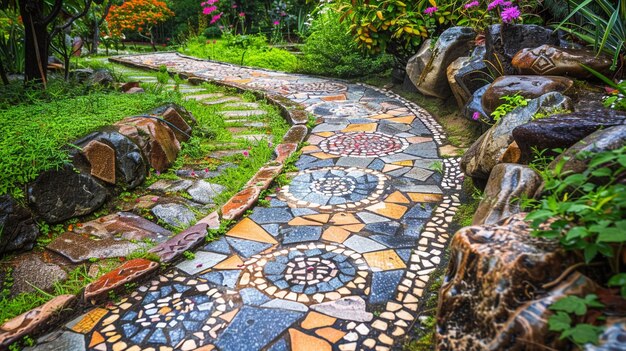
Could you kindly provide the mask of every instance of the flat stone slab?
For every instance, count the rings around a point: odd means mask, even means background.
[[[151,211],[156,217],[171,226],[176,227],[186,227],[195,221],[196,218],[194,213],[187,207],[183,205],[174,203],[167,204],[159,204],[153,207]]]
[[[78,263],[86,261],[92,258],[97,258],[102,259],[116,257],[125,257],[146,245],[145,243],[135,243],[124,240],[117,240],[112,238],[98,239],[92,239],[85,235],[69,232],[65,232],[59,236],[46,246],[46,249],[53,251],[63,256],[73,262]]]
[[[239,134],[241,135],[235,135],[234,138],[237,139],[242,139],[254,142],[263,141],[263,140],[267,141],[271,141],[272,137],[270,135],[264,134],[247,134],[243,135]]]
[[[361,298],[357,296],[348,297],[342,298],[338,300],[315,305],[310,306],[311,309],[318,312],[334,317],[346,320],[361,322],[367,322],[373,320],[373,314],[369,312],[366,312],[366,302]]]
[[[141,241],[147,239],[159,243],[168,239],[172,233],[164,228],[142,217],[129,212],[119,212],[84,223],[81,227],[74,227],[74,233],[96,236],[102,239],[107,238],[121,238],[127,240]]]
[[[240,110],[238,111],[226,111],[222,112],[222,115],[226,117],[244,117],[257,116],[261,116],[267,114],[267,112],[263,110]]]
[[[237,101],[241,101],[241,99],[237,97],[222,97],[224,98],[220,98],[213,100],[202,100],[202,103],[206,105],[215,105],[222,104],[226,102]]]
[[[67,279],[67,273],[59,266],[53,263],[46,263],[36,254],[31,252],[19,255],[10,263],[13,270],[12,275],[14,278],[13,286],[11,288],[11,295],[15,296],[20,293],[27,293],[36,291],[35,287],[40,290],[49,291],[53,288],[54,283]]]
[[[226,187],[218,184],[210,183],[201,180],[195,182],[187,191],[193,199],[193,201],[204,204],[213,204],[215,198],[224,191],[226,190]]]
[[[159,267],[158,263],[144,259],[139,258],[124,262],[121,266],[120,266],[114,270],[105,274],[85,287],[84,294],[85,301],[96,300],[109,292],[121,287],[125,284],[134,281],[140,277],[148,274]]]
[[[222,107],[231,109],[240,108],[248,108],[257,109],[261,106],[258,103],[254,102],[243,102],[239,103],[230,103],[223,105],[225,106]]]

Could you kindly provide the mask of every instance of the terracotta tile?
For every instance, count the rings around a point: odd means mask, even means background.
[[[305,153],[317,152],[320,151],[319,147],[314,145],[308,145],[301,148],[301,150],[304,154]]]
[[[100,277],[100,278],[86,286],[84,292],[84,300],[94,300],[109,292],[137,279],[140,277],[148,274],[159,267],[158,263],[144,259],[138,258],[126,262],[114,270]]]
[[[336,227],[332,226],[328,228],[327,228],[322,235],[322,239],[330,241],[339,243],[343,243],[351,234],[350,232],[340,227]]]
[[[243,262],[241,259],[238,255],[234,255],[230,257],[214,266],[213,269],[229,270],[236,269],[241,269],[242,264],[243,266]]]
[[[329,137],[335,134],[334,132],[319,132],[321,133],[317,133],[315,134],[325,138]]]
[[[75,325],[70,329],[78,333],[85,334],[91,331],[96,324],[106,315],[109,311],[103,308],[95,308],[84,315],[84,317]]]
[[[425,137],[415,136],[417,137],[413,137],[407,138],[407,140],[408,142],[414,144],[426,142],[433,141],[433,139],[429,137]]]
[[[358,131],[369,132],[375,132],[379,124],[375,123],[369,123],[367,124],[351,124],[342,130],[342,132],[354,132]]]
[[[261,227],[249,218],[245,218],[242,220],[225,235],[229,236],[261,242],[276,244],[278,243],[274,238]]]
[[[408,199],[398,191],[397,191],[389,195],[385,200],[385,202],[396,203],[406,204],[410,203],[409,199]]]
[[[238,218],[256,202],[260,193],[261,189],[254,187],[249,187],[241,191],[233,196],[227,203],[222,206],[221,210],[223,219],[232,220]]]
[[[282,144],[276,145],[275,152],[277,156],[275,160],[274,161],[282,164],[285,160],[297,150],[298,144],[296,143],[286,143]]]
[[[409,124],[413,122],[416,117],[417,116],[405,116],[403,117],[397,117],[388,119],[388,121],[405,124]]]
[[[323,160],[326,159],[336,158],[340,157],[338,155],[334,155],[323,152],[317,152],[310,154],[310,155]]]
[[[305,329],[314,329],[333,325],[336,320],[336,318],[325,315],[317,312],[311,311],[306,317],[304,321],[302,322],[301,327]]]
[[[330,215],[328,214],[317,214],[315,215],[310,215],[304,216],[304,218],[322,223],[326,223],[329,221]]]
[[[340,95],[326,96],[319,98],[324,101],[342,101],[346,100],[346,96],[343,94],[338,94]]]
[[[340,340],[347,333],[330,327],[326,327],[324,328],[318,329],[315,333],[320,336],[324,338],[333,344]]]
[[[407,207],[396,204],[390,203],[382,202],[366,208],[368,210],[381,215],[391,218],[396,219],[400,219],[404,214],[407,210]]]
[[[219,214],[216,210],[208,215],[197,222],[195,223],[198,224],[204,223],[208,225],[208,229],[219,229],[220,225],[220,221]]]
[[[412,201],[417,202],[441,202],[443,199],[443,195],[439,194],[417,193],[407,193],[407,194]]]
[[[308,335],[295,329],[289,329],[289,332],[291,344],[291,351],[331,351],[332,349],[331,345],[326,341],[313,336]]]
[[[345,213],[340,213],[333,215],[332,220],[331,218],[330,222],[337,225],[354,224],[358,224],[362,223],[352,214],[348,213],[343,212]]]
[[[363,254],[364,257],[368,264],[372,269],[376,268],[383,271],[388,270],[403,269],[407,267],[401,258],[400,258],[394,250],[388,249],[390,250],[371,252]]]
[[[227,81],[238,84],[246,84],[251,82],[253,80],[251,79],[232,79]]]
[[[288,225],[295,226],[320,226],[323,224],[315,221],[308,220],[302,217],[297,217],[288,222]]]

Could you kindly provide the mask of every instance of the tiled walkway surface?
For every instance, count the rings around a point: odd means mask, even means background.
[[[440,261],[449,238],[448,225],[459,204],[460,175],[457,158],[440,158],[440,152],[446,141],[441,128],[423,109],[392,94],[368,87],[324,79],[251,69],[185,58],[172,53],[125,57],[129,61],[156,66],[165,65],[173,72],[192,72],[201,77],[238,83],[279,94],[304,106],[324,122],[313,129],[289,185],[281,189],[268,207],[256,207],[250,216],[240,221],[223,237],[196,252],[195,259],[183,261],[141,286],[115,304],[97,307],[66,325],[62,330],[40,339],[40,348],[74,350],[312,350],[384,350],[402,346],[399,342],[417,317],[423,290]]]

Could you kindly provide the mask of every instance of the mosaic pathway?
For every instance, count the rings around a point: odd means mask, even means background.
[[[39,340],[38,349],[94,350],[310,350],[386,350],[401,346],[402,339],[418,316],[422,294],[432,272],[438,267],[449,238],[448,226],[458,206],[461,181],[457,158],[440,158],[446,140],[442,130],[427,112],[391,93],[361,85],[221,64],[183,57],[173,53],[124,57],[126,61],[156,67],[166,64],[170,71],[185,72],[214,80],[234,82],[281,95],[302,105],[322,121],[312,130],[289,186],[279,189],[268,207],[255,207],[249,217],[242,219],[223,237],[206,245],[195,253],[195,258],[176,264],[115,303],[94,308],[57,331]]]

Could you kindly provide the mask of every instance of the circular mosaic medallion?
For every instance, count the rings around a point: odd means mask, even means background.
[[[343,156],[358,157],[381,157],[397,153],[406,149],[410,144],[403,138],[398,137],[376,132],[349,132],[347,133],[339,133],[332,136],[321,141],[319,147],[326,153]]]
[[[352,167],[348,168],[338,167],[326,167],[328,168],[312,169],[301,171],[292,179],[290,184],[282,188],[279,194],[281,198],[287,201],[291,206],[300,207],[312,207],[321,210],[346,209],[354,209],[373,204],[381,197],[384,192],[386,185],[387,176],[375,170]]]
[[[317,82],[297,83],[290,84],[285,87],[292,92],[299,92],[297,93],[306,92],[332,93],[347,91],[347,85],[335,82],[321,81]]]
[[[368,106],[368,104],[351,102],[343,102],[339,101],[337,102],[324,102],[313,105],[307,108],[306,110],[318,116],[330,118],[363,118],[377,113],[378,111]]]
[[[257,255],[245,262],[245,267],[240,279],[240,284],[253,286],[271,296],[283,299],[301,302],[318,302],[336,300],[342,297],[357,294],[363,294],[366,288],[368,269],[366,262],[360,254],[343,246],[312,243],[308,245],[300,245],[264,255]]]
[[[206,280],[169,273],[137,289],[130,297],[124,299],[112,307],[109,316],[102,319],[94,329],[106,333],[110,340],[123,340],[126,344],[139,345],[146,344],[172,346],[178,347],[183,344],[200,346],[206,343],[205,337],[199,337],[197,332],[215,328],[217,321],[211,316],[217,311],[223,312],[234,308],[225,301],[223,294],[216,289],[210,289]]]

